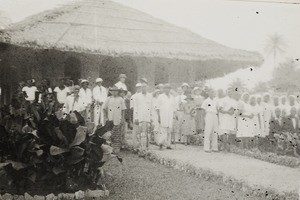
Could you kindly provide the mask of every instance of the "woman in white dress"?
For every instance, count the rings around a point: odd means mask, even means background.
[[[242,96],[242,97],[238,104],[239,115],[238,116],[238,123],[237,138],[239,138],[241,142],[241,147],[244,148],[249,149],[250,146],[249,146],[251,135],[252,137],[253,127],[254,125],[252,120],[254,115],[252,112],[252,109],[249,103],[249,100],[250,96],[248,93],[244,93]]]
[[[253,125],[251,141],[251,143],[250,147],[252,148],[256,146],[257,144],[257,137],[260,133],[261,126],[260,121],[260,114],[261,110],[259,106],[258,106],[256,102],[256,98],[255,96],[251,96],[250,99],[250,104],[253,115],[252,121]]]

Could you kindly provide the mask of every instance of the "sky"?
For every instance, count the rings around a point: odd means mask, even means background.
[[[231,47],[254,51],[258,51],[264,55],[264,47],[269,36],[276,33],[283,37],[287,45],[284,57],[300,58],[300,4],[265,3],[259,2],[232,1],[226,0],[136,0],[113,0],[115,1],[143,11],[156,17],[171,23],[188,29],[205,37]]]
[[[228,0],[112,0],[114,1],[139,10],[170,23],[190,30],[200,35],[230,47],[260,52],[265,58],[264,64],[253,71],[249,77],[249,69],[239,70],[235,72],[219,78],[210,81],[210,84],[216,87],[226,87],[233,79],[242,78],[246,83],[249,88],[254,87],[259,82],[269,81],[272,77],[273,65],[270,61],[271,57],[265,54],[264,48],[266,44],[268,37],[276,33],[282,36],[286,44],[285,51],[278,60],[283,60],[287,58],[295,59],[300,59],[300,4],[290,4],[276,3],[236,1]],[[5,24],[18,22],[31,15],[69,3],[77,0],[0,0],[0,19],[2,18],[2,26]]]

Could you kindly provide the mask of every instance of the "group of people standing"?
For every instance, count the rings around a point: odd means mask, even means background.
[[[151,142],[157,144],[161,148],[171,149],[172,143],[178,143],[189,144],[191,136],[199,134],[204,136],[204,151],[209,152],[222,150],[229,151],[231,145],[237,145],[247,149],[255,147],[265,150],[284,132],[299,133],[300,123],[300,107],[295,96],[284,96],[280,97],[268,94],[260,95],[241,94],[238,88],[218,91],[200,86],[191,87],[188,83],[183,83],[177,90],[173,90],[170,84],[160,84],[151,90],[146,78],[141,78],[137,84],[135,93],[131,95],[126,86],[126,74],[120,74],[118,82],[108,89],[102,85],[103,81],[100,77],[95,80],[95,85],[91,90],[89,81],[85,79],[80,80],[80,85],[66,85],[64,79],[60,80],[59,84],[53,91],[46,80],[43,84],[42,90],[35,87],[35,80],[30,80],[21,88],[29,107],[34,100],[40,102],[47,101],[53,102],[53,109],[67,114],[78,111],[87,122],[94,122],[95,130],[99,127],[104,126],[107,121],[112,121],[114,126],[112,132],[111,139],[113,147],[117,153],[124,143],[127,128],[132,129],[133,145],[141,151],[146,150]]]

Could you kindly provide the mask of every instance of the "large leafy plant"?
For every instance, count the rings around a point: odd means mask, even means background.
[[[27,113],[22,107],[16,109],[11,106],[1,110],[0,141],[0,175],[6,178],[9,185],[14,185],[20,192],[27,189],[29,185],[41,184],[52,185],[60,189],[67,191],[72,191],[76,190],[80,187],[87,185],[91,187],[98,187],[102,185],[100,177],[103,172],[101,168],[107,160],[113,157],[117,157],[121,162],[122,159],[113,154],[113,148],[109,145],[110,131],[114,125],[109,121],[104,127],[97,127],[96,132],[93,123],[86,123],[80,113],[76,112],[63,116],[60,112],[56,113],[52,112],[47,105],[34,104]]]

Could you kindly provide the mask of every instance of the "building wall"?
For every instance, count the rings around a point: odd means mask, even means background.
[[[19,81],[24,81],[33,78],[38,82],[43,78],[48,78],[54,87],[60,78],[64,77],[68,77],[76,79],[81,78],[88,79],[93,87],[96,78],[101,77],[104,81],[104,86],[109,87],[118,81],[118,75],[123,72],[128,76],[127,84],[130,91],[134,91],[135,85],[140,78],[144,77],[148,79],[150,86],[154,86],[160,83],[164,83],[169,82],[175,87],[179,86],[182,82],[192,83],[197,80],[200,80],[222,76],[241,67],[246,67],[247,63],[232,61],[211,60],[205,61],[191,61],[176,59],[170,59],[154,57],[133,57],[127,56],[115,57],[92,54],[59,51],[52,49],[34,49],[14,46],[0,43],[0,86],[2,90],[1,100],[2,104],[8,102],[12,94],[17,89]]]

